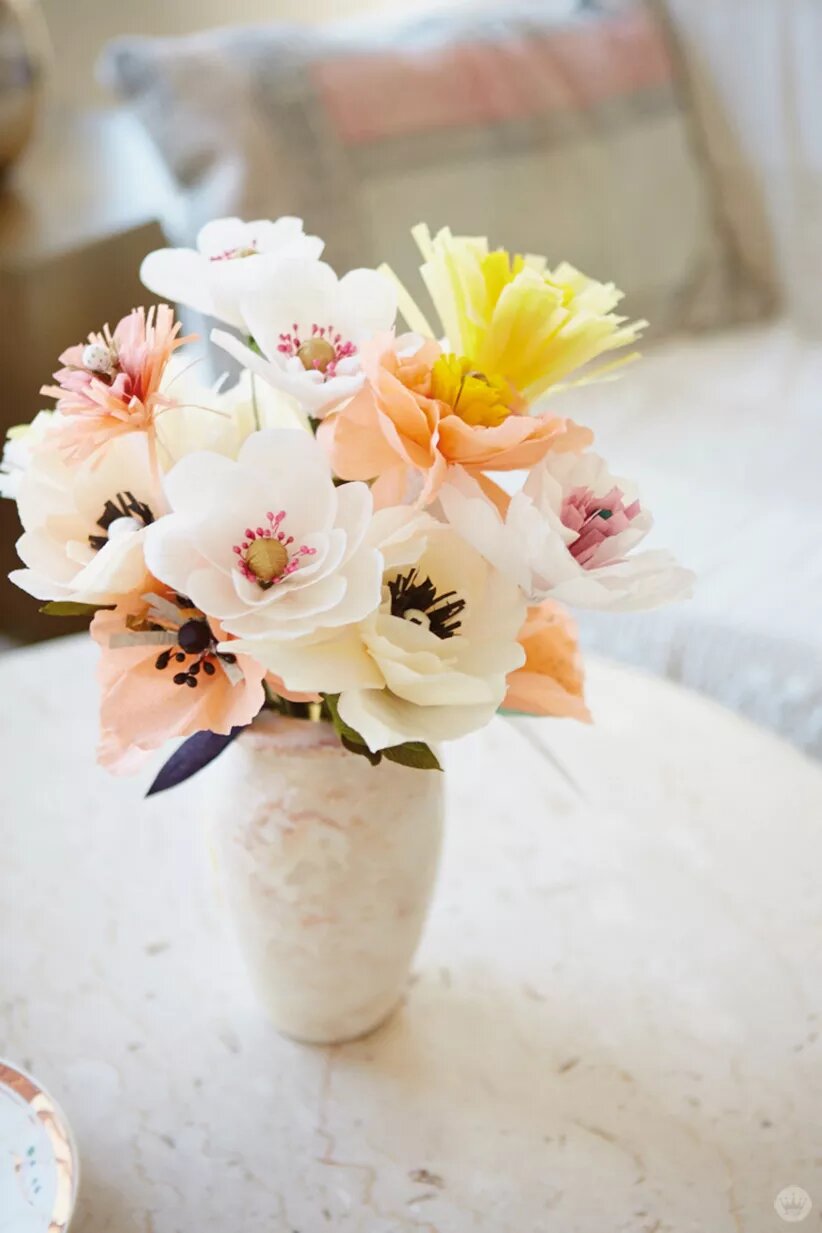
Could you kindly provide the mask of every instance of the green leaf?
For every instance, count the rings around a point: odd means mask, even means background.
[[[340,737],[342,745],[352,753],[366,757],[373,766],[378,765],[383,757],[388,760],[411,768],[443,770],[440,763],[429,746],[422,742],[408,742],[384,749],[375,753],[370,750],[363,737],[340,717],[338,707],[339,695],[324,695],[326,705],[330,714],[332,724]]]
[[[414,741],[383,749],[382,754],[388,760],[410,768],[442,771],[442,766],[431,748],[423,742]]]
[[[98,611],[104,609],[110,610],[114,605],[98,605],[88,604],[71,601],[51,601],[39,609],[40,613],[50,616],[63,617],[83,617],[92,616]]]
[[[360,734],[340,717],[338,709],[339,695],[331,695],[325,694],[324,699],[332,723],[344,747],[350,752],[367,758],[372,765],[378,765],[382,758],[382,754],[372,752]]]
[[[346,738],[353,743],[364,745],[366,744],[361,735],[340,717],[338,707],[340,694],[325,694],[323,696],[329,712],[332,724],[339,735]]]
[[[366,757],[370,764],[373,766],[379,765],[382,760],[382,752],[373,753],[363,741],[353,741],[343,734],[340,738],[342,745],[350,752],[356,755]]]

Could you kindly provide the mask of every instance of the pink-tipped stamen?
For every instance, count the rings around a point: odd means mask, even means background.
[[[288,553],[288,560],[281,572],[276,577],[269,579],[259,577],[247,560],[248,550],[258,541],[273,540],[287,550],[295,542],[293,536],[285,534],[280,528],[286,517],[286,510],[276,512],[268,511],[265,516],[268,526],[258,526],[256,531],[247,527],[245,531],[245,539],[233,546],[232,551],[238,557],[237,566],[242,575],[251,582],[255,582],[263,589],[268,589],[289,577],[299,568],[305,558],[315,555],[316,549],[303,545]]]
[[[315,360],[311,366],[313,371],[321,372],[325,380],[335,376],[338,363],[357,354],[357,345],[349,340],[344,340],[342,334],[331,325],[325,326],[316,322],[311,324],[308,337],[327,341],[334,350],[334,356],[324,366]],[[298,324],[294,323],[291,330],[280,333],[277,349],[279,353],[288,358],[297,356],[305,341],[305,337],[302,333]]]

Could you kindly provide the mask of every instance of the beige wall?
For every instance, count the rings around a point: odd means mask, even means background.
[[[104,96],[94,83],[93,68],[99,50],[108,39],[125,34],[178,34],[219,25],[278,20],[319,22],[363,12],[391,9],[411,12],[458,3],[472,3],[476,0],[41,0],[55,50],[53,73],[53,91],[56,101],[84,104],[104,101]]]

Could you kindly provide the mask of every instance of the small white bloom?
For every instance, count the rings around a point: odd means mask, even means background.
[[[146,576],[143,551],[146,528],[166,510],[152,475],[146,435],[130,432],[114,438],[100,455],[78,467],[71,467],[57,448],[39,448],[21,483],[17,504],[25,532],[17,542],[18,554],[28,568],[11,572],[10,579],[38,600],[68,600],[92,604],[109,604],[138,588]]]
[[[282,257],[320,258],[324,245],[320,238],[304,235],[302,219],[285,216],[274,221],[262,220],[245,222],[237,218],[223,218],[208,223],[198,232],[196,249],[168,248],[152,252],[143,261],[140,274],[143,284],[156,294],[173,303],[183,304],[238,328],[244,328],[239,302],[250,280],[261,274],[268,276]]]
[[[54,422],[55,412],[48,410],[43,410],[38,413],[30,423],[13,427],[8,431],[0,465],[0,497],[17,500],[24,475],[31,463],[34,451],[45,441]]]
[[[360,482],[335,488],[325,453],[310,433],[269,429],[247,437],[236,460],[203,450],[186,456],[165,476],[166,493],[173,512],[149,529],[145,556],[152,573],[239,637],[289,639],[360,620],[379,604],[382,561],[379,551],[363,542],[373,509],[369,488]]]
[[[368,539],[381,549],[385,562],[380,608],[359,624],[331,636],[283,644],[267,639],[245,645],[264,665],[281,676],[288,688],[340,694],[338,711],[343,720],[361,734],[373,752],[411,740],[434,742],[458,737],[486,725],[505,698],[506,676],[524,663],[524,652],[516,639],[525,617],[525,604],[517,587],[468,546],[452,529],[425,514],[410,515],[407,509],[394,507],[376,513]]]
[[[626,611],[645,609],[688,596],[694,575],[679,566],[669,552],[651,551],[630,555],[651,529],[652,515],[641,507],[633,484],[610,473],[604,460],[594,453],[550,453],[531,472],[523,489],[512,497],[505,518],[487,501],[473,478],[454,473],[439,494],[443,511],[456,530],[501,571],[515,581],[531,604],[548,598],[580,608]]]
[[[244,370],[235,385],[225,387],[225,376],[210,384],[199,374],[206,360],[193,363],[174,356],[168,366],[162,387],[163,394],[175,401],[157,416],[158,445],[162,467],[167,471],[184,456],[197,450],[208,450],[236,458],[245,439],[253,432],[269,428],[288,428],[309,431],[307,421],[295,401]]]
[[[294,397],[307,413],[318,418],[356,393],[364,382],[359,355],[360,344],[376,333],[392,329],[396,315],[396,292],[392,283],[376,270],[356,269],[338,279],[331,267],[320,261],[288,260],[278,265],[276,277],[257,281],[241,297],[240,308],[246,328],[262,355],[224,331],[214,330],[212,340],[276,388]]]

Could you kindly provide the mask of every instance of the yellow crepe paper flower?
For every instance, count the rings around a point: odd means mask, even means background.
[[[510,254],[504,250],[490,251],[486,238],[455,236],[445,227],[432,237],[427,226],[421,223],[411,231],[425,259],[420,271],[437,310],[449,347],[466,361],[472,372],[485,374],[494,389],[509,384],[530,404],[554,385],[582,383],[598,379],[636,357],[636,352],[590,367],[596,358],[636,342],[647,322],[630,322],[613,312],[623,295],[613,284],[594,281],[564,261],[551,271],[544,256]],[[400,289],[399,308],[411,329],[432,336],[433,332],[405,289]],[[586,369],[569,383],[570,374]]]

